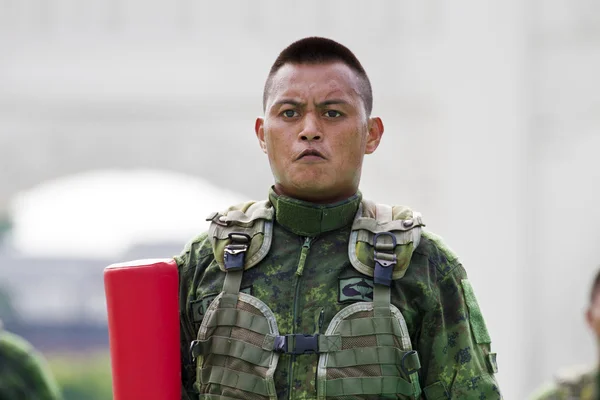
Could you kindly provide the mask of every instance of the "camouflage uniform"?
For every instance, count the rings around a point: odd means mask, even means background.
[[[420,362],[419,381],[426,399],[502,399],[494,374],[497,370],[495,354],[490,352],[490,338],[464,269],[454,253],[446,247],[440,238],[424,231],[420,243],[414,251],[405,275],[392,283],[391,302],[403,313],[413,347],[418,351]],[[349,260],[348,245],[352,222],[361,200],[360,193],[337,206],[331,214],[337,215],[337,220],[323,221],[318,229],[305,227],[311,210],[322,206],[287,198],[286,208],[277,207],[279,197],[271,190],[268,198],[275,208],[275,220],[271,250],[259,264],[243,273],[242,290],[263,301],[274,313],[281,333],[322,333],[336,313],[349,304],[361,301],[373,301],[373,281],[353,268]],[[222,290],[225,276],[217,264],[208,236],[205,232],[191,241],[176,259],[180,272],[180,299],[183,397],[197,399],[193,386],[196,379],[189,355],[189,344],[195,339],[203,314],[210,303]],[[285,353],[279,359],[274,376],[278,399],[316,399],[316,369],[318,354],[289,355]],[[220,396],[206,396],[211,399]]]
[[[596,368],[586,368],[585,370],[577,369],[571,369],[557,374],[555,381],[541,388],[535,394],[531,396],[530,400],[596,400],[600,399],[598,387],[600,377]]]
[[[58,387],[41,355],[34,350],[30,344],[20,337],[5,331],[0,331],[0,400],[57,400],[62,398],[59,392]]]

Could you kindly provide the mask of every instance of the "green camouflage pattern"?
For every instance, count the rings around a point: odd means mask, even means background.
[[[28,400],[57,400],[62,398],[57,385],[52,376],[42,356],[27,342],[19,336],[0,330],[0,400],[7,400],[19,399]]]
[[[598,400],[600,397],[599,387],[600,377],[596,368],[582,370],[579,368],[573,368],[559,373],[555,381],[547,384],[536,391],[529,399],[532,400]]]
[[[426,399],[502,399],[495,377],[496,368],[495,354],[490,353],[490,341],[477,339],[474,333],[485,331],[482,315],[472,315],[474,298],[469,290],[470,311],[465,294],[466,272],[454,253],[445,246],[440,238],[424,231],[419,246],[415,249],[408,269],[404,277],[393,282],[391,290],[391,301],[402,313],[406,321],[412,344],[419,354],[421,365],[419,381]],[[276,216],[271,248],[267,256],[254,267],[244,272],[241,288],[250,289],[251,294],[267,304],[275,314],[280,334],[302,333],[306,334],[323,333],[336,313],[353,302],[372,298],[372,280],[354,269],[348,258],[348,246],[351,224],[312,237],[301,275],[297,270],[305,238],[283,227]],[[205,232],[188,243],[182,253],[176,258],[180,274],[180,299],[183,399],[197,399],[198,395],[194,393],[195,367],[189,358],[189,345],[196,337],[202,317],[200,304],[222,291],[225,274],[216,262],[208,236]],[[274,376],[278,399],[316,399],[317,354],[295,355],[282,354]]]

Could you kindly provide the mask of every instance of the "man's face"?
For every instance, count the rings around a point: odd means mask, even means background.
[[[364,154],[369,154],[376,150],[383,133],[383,126],[379,118],[368,118],[359,92],[360,82],[355,72],[343,63],[334,63],[309,65],[303,64],[287,64],[281,67],[273,77],[265,108],[265,117],[257,119],[255,129],[262,149],[268,156],[275,182],[275,188],[278,193],[304,200],[318,202],[332,202],[344,199],[354,194],[359,184]]]
[[[597,338],[600,340],[600,293],[595,293],[594,298],[587,311],[586,318],[589,326],[592,330]]]

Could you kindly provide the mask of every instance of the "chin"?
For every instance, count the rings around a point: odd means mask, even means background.
[[[305,192],[310,192],[325,191],[329,190],[332,186],[331,182],[329,182],[321,177],[315,177],[310,179],[294,182],[294,187],[299,190]]]

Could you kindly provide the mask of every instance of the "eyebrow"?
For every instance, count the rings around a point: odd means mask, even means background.
[[[299,102],[292,99],[283,99],[279,101],[278,101],[273,104],[273,106],[278,106],[288,104],[297,107],[306,105],[304,104],[306,103]]]
[[[340,105],[338,104],[344,105],[351,104],[347,101],[342,99],[330,99],[317,104],[318,107],[321,107],[333,105]],[[274,103],[274,106],[279,106],[287,104],[290,105],[297,107],[301,107],[305,106],[305,103],[301,102],[291,99],[283,99]]]
[[[322,102],[318,104],[318,106],[322,106],[337,105],[341,104],[344,105],[351,104],[347,101],[342,99],[331,99]]]

